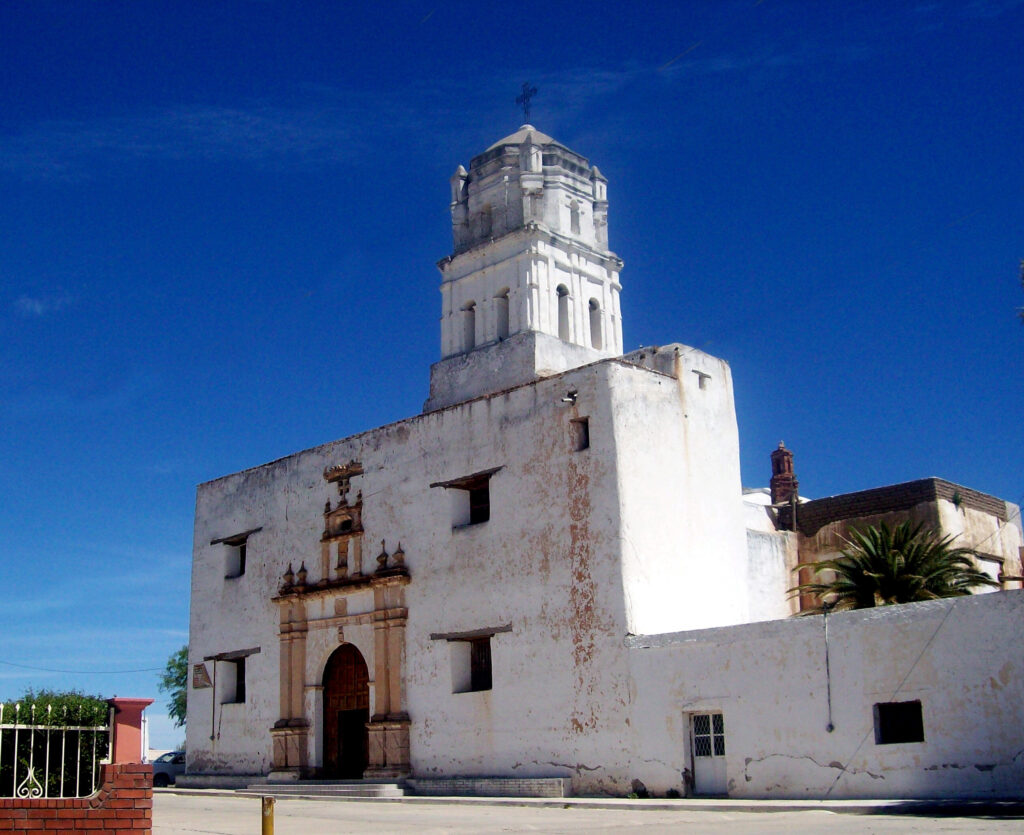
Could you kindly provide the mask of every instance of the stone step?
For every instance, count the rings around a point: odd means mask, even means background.
[[[285,783],[254,783],[243,789],[236,790],[238,794],[284,797],[308,796],[319,797],[390,798],[405,796],[405,791],[398,782],[361,781],[357,780],[349,781],[341,780],[333,781],[310,780]]]
[[[406,788],[410,794],[421,796],[517,797],[531,797],[558,798],[571,796],[571,779],[558,777],[453,777],[449,778],[407,778],[405,782]]]

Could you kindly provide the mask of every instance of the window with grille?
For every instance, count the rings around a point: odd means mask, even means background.
[[[693,729],[694,756],[700,757],[725,756],[724,718],[722,713],[703,713],[692,715]]]

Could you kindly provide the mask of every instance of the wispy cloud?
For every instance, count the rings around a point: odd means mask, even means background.
[[[14,301],[14,309],[20,315],[27,317],[42,317],[61,310],[72,304],[74,300],[69,294],[63,294],[38,296],[21,295]]]
[[[354,151],[353,144],[356,140],[354,107],[342,108],[325,101],[306,106],[284,107],[257,104],[249,107],[181,106],[159,109],[138,115],[78,121],[52,121],[35,125],[18,134],[0,137],[0,170],[28,179],[83,179],[91,165],[107,160],[189,160],[242,159],[252,161],[289,160],[294,163],[343,159]]]

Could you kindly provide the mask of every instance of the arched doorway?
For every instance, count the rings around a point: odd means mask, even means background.
[[[323,676],[323,776],[345,779],[362,779],[368,761],[367,726],[369,719],[369,693],[367,665],[358,649],[350,644],[342,644],[329,658]]]

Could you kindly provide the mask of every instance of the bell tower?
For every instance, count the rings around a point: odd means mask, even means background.
[[[623,263],[608,247],[607,179],[587,160],[527,123],[471,160],[468,172],[461,164],[450,179],[453,253],[437,263],[442,275],[441,360],[431,367],[431,389],[424,411],[441,408],[622,353],[619,273]]]

